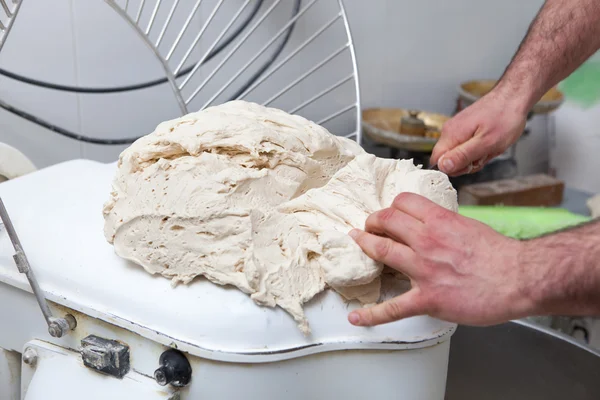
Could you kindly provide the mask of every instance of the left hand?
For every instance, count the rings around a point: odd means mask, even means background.
[[[403,193],[396,197],[391,207],[374,213],[367,219],[365,231],[355,230],[350,233],[368,256],[407,275],[413,284],[411,290],[395,298],[369,308],[358,309],[347,317],[352,324],[360,326],[371,326],[419,315],[427,315],[451,322],[482,326],[495,324],[530,315],[534,307],[531,271],[519,262],[522,243],[497,233],[486,225],[448,210],[419,195],[408,193]]]

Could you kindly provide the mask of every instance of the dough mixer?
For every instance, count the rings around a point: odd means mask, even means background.
[[[331,290],[323,293],[305,306],[313,333],[303,336],[290,316],[281,309],[259,307],[243,293],[199,279],[186,286],[172,287],[168,281],[153,277],[117,256],[103,237],[102,209],[116,165],[76,159],[4,182],[0,188],[4,229],[0,230],[0,319],[4,328],[0,336],[0,399],[41,399],[108,398],[181,399],[282,398],[299,399],[387,397],[401,389],[401,398],[440,400],[444,398],[450,341],[456,325],[424,316],[373,328],[354,327],[347,322],[347,313],[359,304],[347,303]],[[269,18],[292,4],[281,0],[268,1],[254,21],[228,49],[207,63],[203,62],[254,1],[181,1],[105,1],[148,46],[160,62],[182,114],[225,101],[232,96],[283,109],[310,118],[337,134],[361,140],[358,78],[352,40],[342,0],[303,0],[291,19]],[[254,65],[300,19],[305,19],[304,29],[291,37],[289,51],[249,85],[240,87],[238,78],[259,73]],[[266,27],[269,34],[243,63],[236,57],[245,46],[251,46],[252,35]],[[204,5],[204,25],[193,29],[192,17]],[[173,14],[183,11],[190,14],[182,26],[172,26]],[[192,56],[198,60],[187,75],[178,75]],[[212,25],[214,38],[209,43],[203,42]],[[186,35],[192,38],[189,48],[182,44]],[[277,73],[287,69],[286,82]],[[376,370],[376,379],[362,380]]]
[[[116,165],[74,159],[0,184],[0,195],[6,208],[4,226],[0,226],[0,363],[0,399],[105,399],[111,397],[118,399],[279,399],[380,398],[442,400],[445,394],[450,344],[456,325],[426,317],[416,317],[372,329],[349,326],[345,316],[358,305],[346,303],[331,290],[320,295],[305,307],[314,333],[308,337],[302,336],[291,317],[282,310],[258,307],[245,294],[198,279],[187,286],[172,288],[167,280],[153,277],[118,257],[102,235],[102,209]],[[272,33],[244,63],[235,58],[237,51],[250,45],[251,33],[267,26],[267,16],[289,3],[279,0],[269,2],[254,24],[225,53],[208,64],[197,62],[189,75],[179,76],[187,58],[195,56],[194,49],[180,48],[181,38],[188,33],[198,45],[221,9],[233,0],[213,1],[213,8],[207,8],[206,24],[195,29],[187,22],[182,27],[169,24],[174,13],[184,8],[184,0],[106,1],[152,50],[162,65],[182,114],[220,102],[234,95],[303,115],[339,134],[361,140],[358,76],[349,27],[342,0],[304,0],[295,17],[267,27]],[[255,74],[251,66],[300,18],[312,21],[288,53],[246,88],[235,83],[244,73]],[[252,2],[239,0],[197,60],[203,59]],[[336,27],[342,42],[327,48],[319,38]],[[297,75],[283,83],[276,73],[290,67]],[[207,1],[188,1],[187,13],[195,13]],[[317,86],[310,80],[320,73],[325,76]],[[300,56],[312,65],[295,64]],[[10,239],[6,227],[15,226]]]

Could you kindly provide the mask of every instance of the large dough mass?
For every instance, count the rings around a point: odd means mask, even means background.
[[[158,273],[177,282],[188,283],[201,274],[216,284],[236,286],[260,305],[281,307],[291,314],[303,332],[308,333],[309,329],[302,305],[329,286],[349,300],[357,299],[364,304],[377,302],[380,292],[380,277],[383,266],[369,258],[347,234],[353,228],[363,228],[368,214],[391,205],[395,196],[402,192],[418,193],[451,210],[457,211],[457,196],[446,175],[440,172],[419,169],[409,160],[382,159],[368,154],[353,141],[333,135],[323,128],[301,117],[243,101],[234,101],[160,124],[153,133],[138,140],[121,154],[110,198],[104,206],[105,235],[119,256],[137,263],[150,273]]]

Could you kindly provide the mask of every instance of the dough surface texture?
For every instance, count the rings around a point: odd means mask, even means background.
[[[418,193],[451,210],[457,211],[457,196],[446,175],[437,171],[422,170],[410,160],[381,159],[366,153],[356,142],[330,134],[327,130],[301,117],[243,101],[233,101],[160,124],[154,132],[138,140],[121,154],[110,197],[104,206],[105,236],[119,256],[140,265],[150,274],[160,274],[176,283],[188,283],[200,275],[217,284],[234,286],[250,296],[259,305],[282,308],[292,315],[303,333],[311,332],[301,306],[329,286],[348,300],[358,299],[362,304],[376,303],[380,295],[382,265],[370,259],[347,234],[353,228],[362,228],[371,212],[390,206],[395,196],[402,192]]]

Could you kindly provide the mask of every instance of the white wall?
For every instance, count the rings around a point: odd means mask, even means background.
[[[511,57],[542,1],[420,0],[345,0],[359,61],[363,107],[392,106],[418,108],[450,114],[454,110],[457,84],[467,79],[498,77]],[[129,84],[164,76],[153,56],[116,14],[102,0],[26,0],[13,30],[0,57],[0,67],[31,77],[63,84],[90,86]],[[149,133],[159,121],[178,116],[178,109],[168,86],[131,93],[114,95],[78,95],[36,88],[0,77],[0,98],[53,123],[86,135],[111,138]],[[20,148],[41,167],[64,160],[82,157],[108,161],[115,159],[123,147],[88,145],[63,138],[0,110],[0,140]],[[272,82],[275,90],[334,49],[342,31],[338,28],[337,35],[316,46],[288,70],[278,74]],[[544,123],[535,122],[533,133],[519,149],[526,171],[547,163]],[[301,20],[289,48],[298,44],[327,18],[326,14],[335,8],[335,0],[321,0],[311,14]],[[233,69],[257,51],[266,37],[267,31],[260,31],[247,48],[214,82],[215,88],[224,82]],[[318,89],[345,65],[342,60],[323,72],[322,80],[307,85],[292,96],[299,99]],[[265,28],[272,31],[290,12],[292,1],[286,0]],[[195,24],[197,30],[215,2],[207,0]],[[222,22],[243,0],[226,0]],[[346,88],[331,100],[339,107],[350,92]],[[200,47],[205,48],[218,31],[210,31]],[[337,127],[343,130],[351,125],[351,119],[339,123]],[[182,4],[191,7],[193,0],[182,0]],[[178,24],[182,23],[186,15],[178,15]],[[540,153],[531,157],[533,149]],[[267,96],[259,90],[257,96]]]

